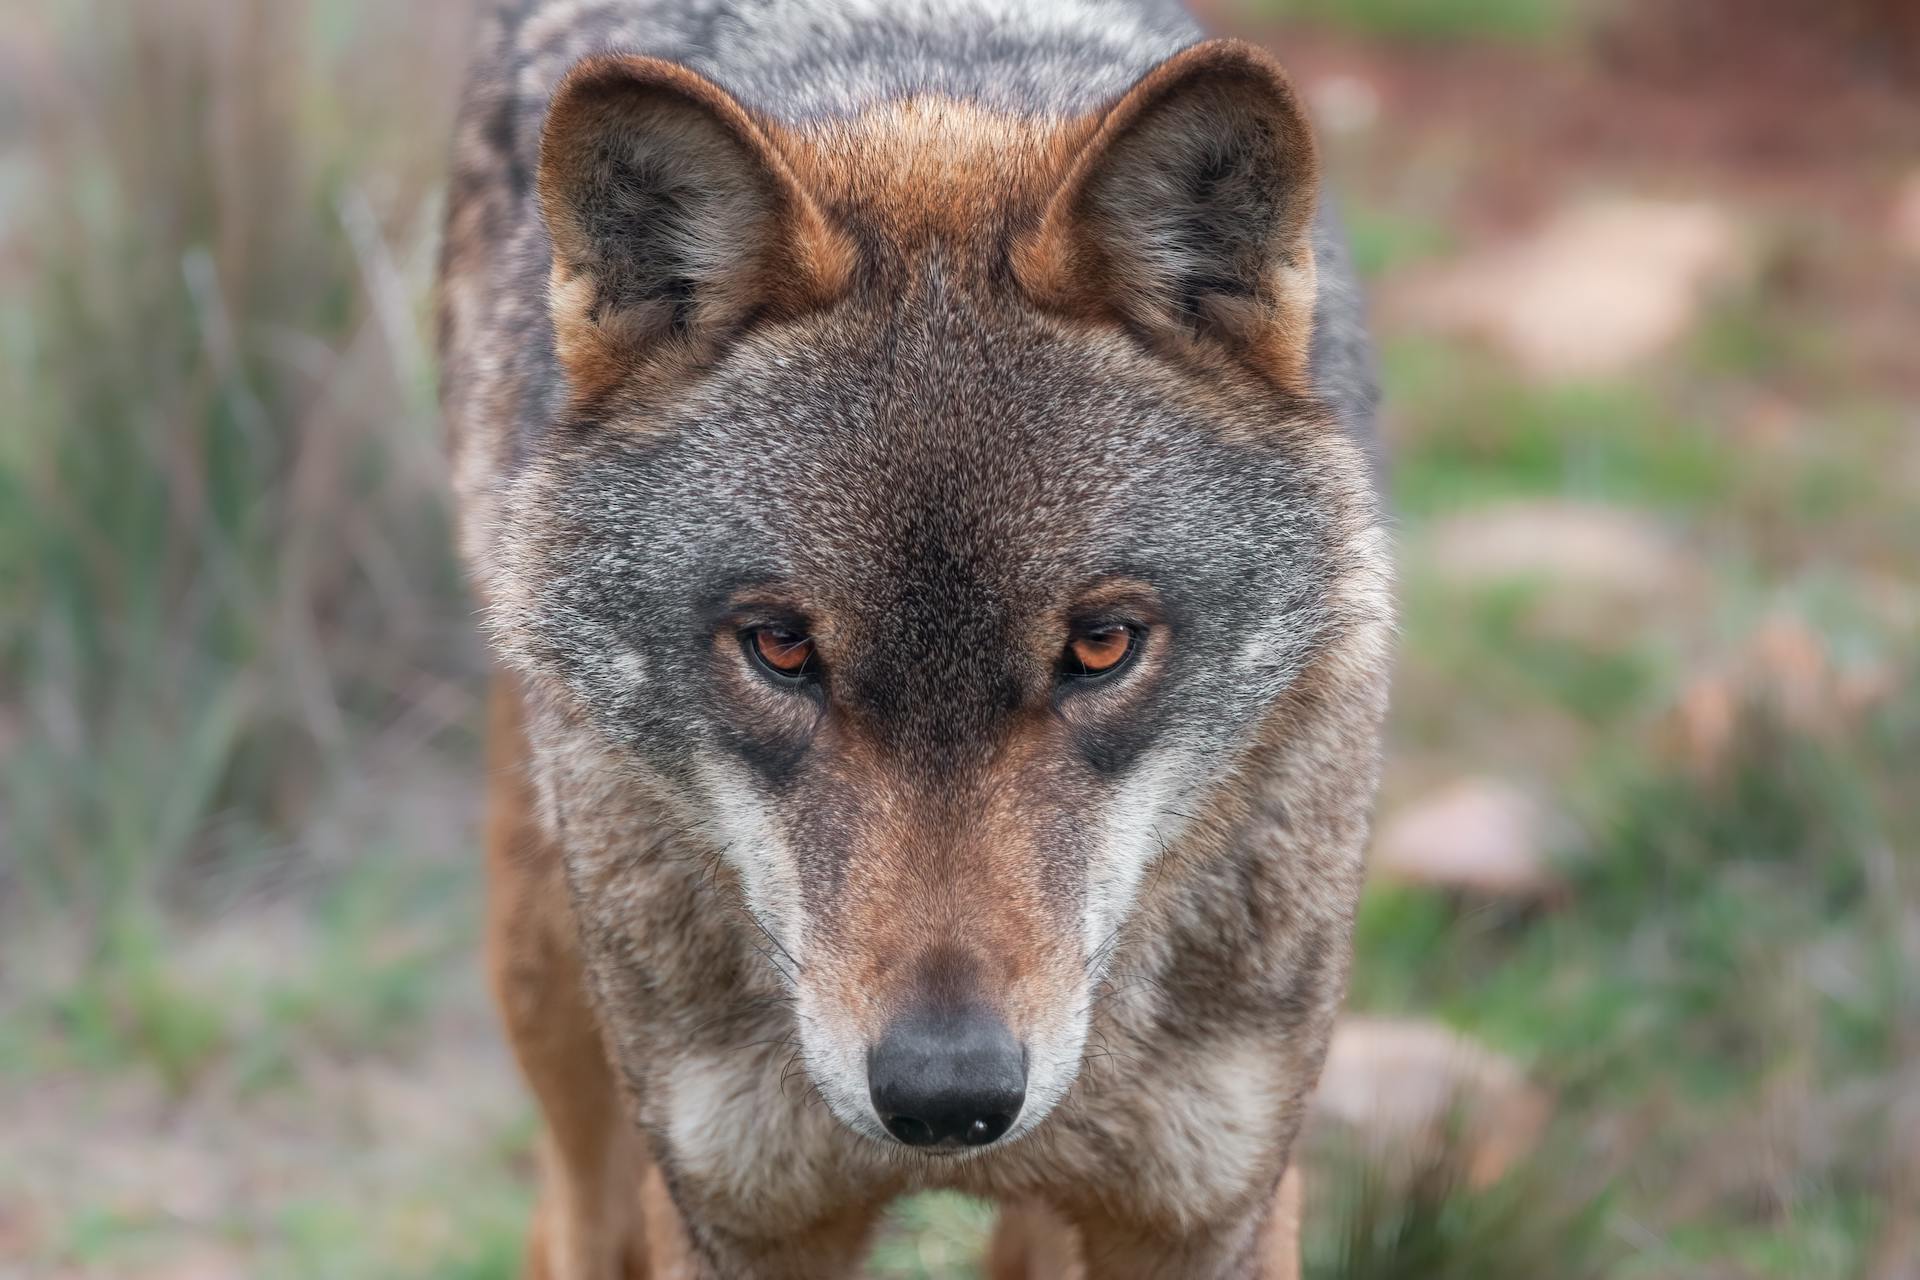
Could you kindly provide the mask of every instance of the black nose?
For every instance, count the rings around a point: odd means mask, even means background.
[[[870,1097],[887,1130],[901,1142],[918,1147],[986,1145],[1006,1133],[1018,1115],[1024,1099],[1026,1072],[1025,1053],[1002,1020],[985,1011],[970,1010],[953,1013],[916,1012],[899,1019],[868,1052]]]

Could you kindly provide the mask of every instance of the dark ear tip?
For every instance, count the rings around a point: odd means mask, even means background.
[[[1319,148],[1305,104],[1285,66],[1271,51],[1240,40],[1231,40],[1230,64],[1246,82],[1258,87],[1267,100],[1270,111],[1268,118],[1277,125],[1292,164],[1310,175],[1317,175]]]
[[[569,69],[552,95],[542,129],[538,185],[544,196],[568,185],[579,166],[588,163],[591,150],[587,140],[630,113],[679,109],[698,114],[739,141],[752,145],[756,135],[744,110],[728,93],[697,72],[669,60],[635,54],[601,53],[584,56]],[[559,214],[557,204],[547,212]]]
[[[578,111],[608,105],[620,100],[643,98],[652,95],[674,96],[712,108],[728,102],[725,94],[704,77],[679,64],[662,59],[632,54],[603,53],[584,56],[569,69],[554,91],[549,108],[547,126],[549,131]]]
[[[1289,112],[1304,119],[1304,110],[1291,76],[1282,62],[1269,50],[1241,39],[1223,37],[1203,41],[1174,56],[1169,62],[1182,64],[1181,84],[1186,85],[1209,81],[1216,84],[1237,80],[1269,93]]]
[[[1200,41],[1173,55],[1163,63],[1162,67],[1178,67],[1185,73],[1236,74],[1267,82],[1291,92],[1291,79],[1284,65],[1272,52],[1257,44],[1236,37],[1216,37]]]
[[[1305,108],[1284,65],[1273,53],[1248,41],[1230,37],[1204,39],[1172,55],[1148,72],[1122,100],[1114,120],[1122,131],[1163,104],[1197,95],[1212,97],[1215,101],[1236,100],[1244,106],[1259,104],[1254,110],[1274,123],[1286,149],[1300,161],[1312,164],[1316,148]]]
[[[543,171],[564,168],[569,158],[574,135],[594,117],[649,86],[650,79],[639,64],[644,60],[609,54],[597,54],[581,59],[568,70],[553,92],[542,126],[541,167]]]
[[[1204,61],[1214,65],[1257,67],[1283,72],[1282,64],[1270,51],[1260,45],[1238,37],[1220,36],[1200,40],[1174,55],[1170,60],[1191,59],[1197,62]]]
[[[566,110],[616,97],[646,83],[646,79],[635,63],[641,60],[614,54],[594,54],[581,59],[568,70],[554,89],[549,110],[549,121]]]

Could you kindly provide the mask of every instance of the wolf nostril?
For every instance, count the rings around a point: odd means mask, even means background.
[[[920,1146],[931,1145],[936,1139],[929,1125],[916,1117],[904,1115],[890,1115],[885,1118],[885,1124],[890,1133],[902,1142],[912,1146]]]
[[[907,1146],[986,1146],[1004,1135],[1015,1122],[1025,1097],[1025,1054],[1004,1023],[985,1011],[968,1010],[955,1013],[916,1012],[895,1023],[868,1053],[871,1100],[889,1133]]]
[[[987,1116],[975,1118],[961,1139],[968,1145],[984,1145],[996,1140],[1010,1128],[1014,1119],[1013,1115],[1002,1112]]]

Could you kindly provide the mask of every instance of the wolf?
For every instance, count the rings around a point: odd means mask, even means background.
[[[1173,0],[509,0],[486,13],[457,128],[441,279],[442,390],[462,550],[497,660],[490,715],[488,967],[511,1044],[545,1118],[528,1273],[557,1280],[679,1275],[728,1280],[851,1276],[889,1201],[948,1188],[1004,1205],[992,1274],[1218,1280],[1295,1274],[1293,1146],[1344,990],[1384,713],[1391,626],[1389,563],[1371,452],[1375,396],[1361,311],[1299,96],[1269,53],[1203,33]]]

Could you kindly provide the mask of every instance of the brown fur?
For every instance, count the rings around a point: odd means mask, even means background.
[[[1088,119],[1048,120],[998,113],[964,102],[931,96],[886,103],[854,119],[787,127],[777,132],[801,181],[841,217],[874,231],[900,259],[934,245],[975,268],[991,263],[1012,228],[1044,206],[1096,123]]]

